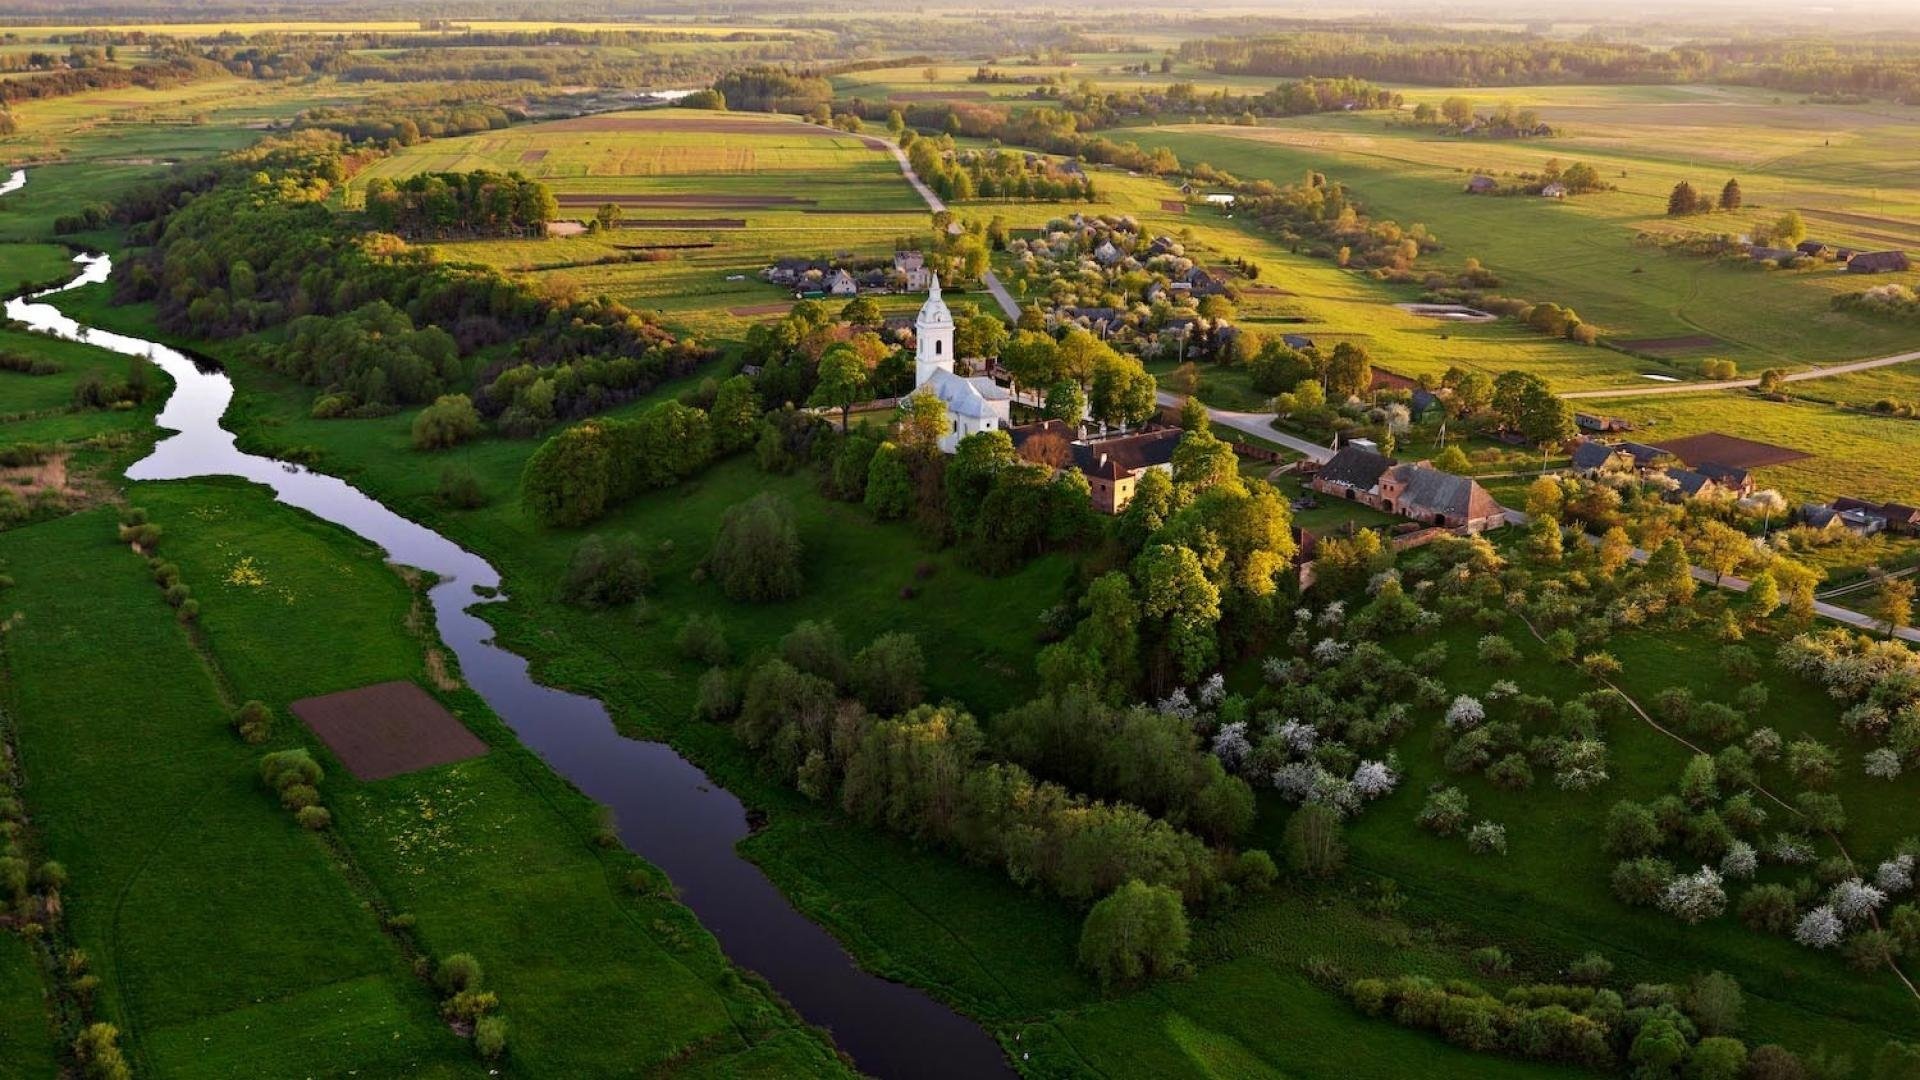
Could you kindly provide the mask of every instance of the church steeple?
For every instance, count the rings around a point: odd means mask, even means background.
[[[951,313],[942,299],[938,277],[935,273],[930,279],[929,295],[916,320],[916,387],[923,385],[939,370],[953,371],[954,322]]]

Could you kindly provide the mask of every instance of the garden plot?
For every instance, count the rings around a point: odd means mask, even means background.
[[[412,682],[396,681],[296,701],[290,706],[358,780],[376,780],[484,755],[488,747],[441,705]]]

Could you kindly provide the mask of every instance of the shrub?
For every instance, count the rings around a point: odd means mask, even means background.
[[[435,985],[443,996],[451,996],[462,992],[480,989],[483,981],[482,967],[475,957],[468,953],[455,953],[440,961],[434,977]]]
[[[1597,952],[1588,952],[1568,965],[1567,976],[1572,982],[1588,985],[1596,985],[1606,982],[1612,975],[1615,966],[1607,957]]]
[[[1469,803],[1467,796],[1456,787],[1441,787],[1431,792],[1416,819],[1419,826],[1441,836],[1451,836],[1464,824],[1468,815]]]
[[[881,635],[855,656],[852,663],[852,683],[858,698],[869,710],[882,715],[901,713],[920,703],[923,695],[925,660],[918,640],[911,633],[893,632]]]
[[[1748,1052],[1744,1044],[1737,1039],[1721,1036],[1711,1036],[1703,1039],[1695,1046],[1687,1063],[1686,1075],[1691,1080],[1740,1080],[1747,1064]]]
[[[1289,818],[1285,831],[1284,844],[1289,864],[1296,871],[1310,878],[1324,879],[1336,876],[1344,869],[1347,852],[1339,814],[1326,804],[1309,802],[1296,809]]]
[[[1625,903],[1638,906],[1650,906],[1659,902],[1674,872],[1672,866],[1664,860],[1651,857],[1643,857],[1618,863],[1611,876],[1611,885],[1616,898]]]
[[[1499,945],[1489,945],[1472,951],[1469,957],[1469,963],[1480,974],[1489,976],[1503,975],[1511,971],[1512,967],[1511,959]]]
[[[475,1023],[474,1042],[476,1052],[483,1058],[490,1061],[499,1059],[505,1053],[507,1038],[507,1023],[504,1017],[496,1015],[480,1017]]]
[[[128,1080],[132,1075],[132,1071],[117,1043],[119,1033],[114,1025],[103,1022],[94,1022],[85,1027],[75,1041],[73,1048],[75,1059],[81,1067],[81,1074],[88,1080]]]
[[[1745,1074],[1747,1080],[1806,1080],[1808,1073],[1806,1067],[1795,1053],[1776,1044],[1764,1044],[1752,1049],[1746,1061]]]
[[[806,620],[796,625],[780,640],[779,647],[781,658],[798,670],[825,680],[837,687],[846,687],[850,681],[850,669],[843,636],[831,620]]]
[[[613,537],[590,535],[576,546],[560,588],[560,601],[573,606],[598,609],[621,606],[636,601],[651,584],[652,575],[636,538],[628,533]]]
[[[729,720],[738,712],[741,701],[740,687],[732,672],[722,666],[709,669],[701,678],[697,690],[695,715],[704,720],[718,722]]]
[[[1740,985],[1732,976],[1716,971],[1697,976],[1689,985],[1685,1000],[1685,1011],[1704,1035],[1713,1036],[1733,1035],[1740,1029],[1744,1000]]]
[[[471,469],[448,467],[442,471],[439,483],[438,496],[443,505],[456,509],[475,509],[485,505],[487,499],[477,477]]]
[[[470,440],[481,432],[481,419],[470,398],[464,394],[442,395],[417,415],[412,426],[412,444],[416,450],[434,450],[452,447]]]
[[[1502,666],[1516,662],[1521,658],[1520,652],[1509,639],[1499,634],[1489,634],[1478,639],[1477,654],[1480,661],[1484,663]]]
[[[1481,821],[1468,832],[1467,843],[1469,851],[1475,854],[1505,854],[1508,849],[1505,826],[1491,821]]]
[[[250,700],[234,713],[231,723],[237,734],[249,745],[257,745],[266,741],[271,736],[272,724],[272,713],[264,703],[256,700]]]
[[[762,602],[794,598],[801,592],[803,548],[793,518],[792,506],[782,497],[769,491],[727,510],[708,563],[727,597],[741,601]]]
[[[676,646],[684,657],[711,667],[727,664],[732,656],[722,623],[716,616],[706,613],[694,613],[687,618],[676,638]]]
[[[1131,984],[1184,971],[1190,934],[1180,895],[1167,886],[1150,886],[1136,880],[1123,885],[1093,906],[1085,921],[1078,948],[1079,962],[1108,986]]]
[[[305,748],[297,748],[271,753],[263,756],[259,764],[259,772],[262,779],[268,786],[277,792],[294,785],[316,786],[324,778],[324,771]]]
[[[300,826],[311,831],[320,831],[329,828],[331,824],[331,813],[324,807],[316,805],[304,806],[296,812],[295,819]]]

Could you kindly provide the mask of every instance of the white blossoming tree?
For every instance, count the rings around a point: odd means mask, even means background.
[[[1814,909],[1802,917],[1795,929],[1794,938],[1800,944],[1816,949],[1827,949],[1836,945],[1843,939],[1845,931],[1843,922],[1831,907],[1822,906]]]
[[[1376,799],[1391,793],[1400,780],[1397,772],[1386,762],[1364,759],[1356,769],[1351,779],[1352,788],[1364,799]]]
[[[1489,820],[1484,820],[1470,829],[1467,838],[1467,844],[1469,851],[1475,854],[1495,854],[1504,855],[1507,850],[1507,836],[1505,826]]]
[[[1319,733],[1314,726],[1297,719],[1289,719],[1274,732],[1292,754],[1303,756],[1311,754],[1317,746]]]
[[[1909,891],[1913,886],[1915,862],[1914,856],[1907,854],[1900,854],[1881,863],[1875,872],[1875,886],[1889,896],[1898,895]]]
[[[1901,775],[1902,765],[1899,753],[1889,748],[1883,747],[1868,752],[1863,758],[1863,769],[1868,776],[1889,781],[1896,779]]]
[[[1737,880],[1747,880],[1753,877],[1758,867],[1758,854],[1754,847],[1745,841],[1735,840],[1729,847],[1721,862],[1720,871],[1725,878]]]
[[[1691,925],[1719,916],[1725,910],[1726,896],[1720,874],[1710,867],[1702,866],[1696,873],[1678,876],[1669,883],[1659,901],[1661,909]]]
[[[1844,920],[1853,923],[1867,918],[1886,903],[1887,895],[1879,889],[1855,878],[1837,883],[1828,894],[1828,905]]]
[[[1485,707],[1476,699],[1467,695],[1459,695],[1453,701],[1445,714],[1444,723],[1451,730],[1457,732],[1469,731],[1477,727],[1485,718]]]
[[[1197,711],[1185,689],[1177,686],[1158,706],[1158,712],[1190,722],[1196,717]]]
[[[1223,673],[1215,673],[1202,683],[1199,689],[1199,701],[1201,706],[1208,709],[1216,708],[1226,698],[1226,691]]]
[[[1336,663],[1346,656],[1348,648],[1344,643],[1332,638],[1324,638],[1315,643],[1312,649],[1313,658],[1317,661],[1324,664]]]
[[[1237,772],[1243,767],[1252,755],[1253,748],[1247,736],[1247,722],[1237,721],[1223,726],[1216,734],[1212,743],[1212,752],[1229,772]]]

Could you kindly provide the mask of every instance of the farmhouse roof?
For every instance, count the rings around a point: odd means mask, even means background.
[[[1818,256],[1826,254],[1830,249],[1828,245],[1816,240],[1805,240],[1796,245],[1796,251],[1811,256]]]
[[[1695,470],[1722,485],[1729,486],[1743,487],[1750,482],[1750,473],[1747,469],[1725,465],[1717,462],[1703,462],[1695,466]]]
[[[1282,340],[1284,345],[1289,348],[1297,350],[1306,350],[1314,347],[1314,340],[1306,335],[1292,334],[1282,334]]]
[[[1664,457],[1675,457],[1670,451],[1646,444],[1628,441],[1617,444],[1617,448],[1633,457],[1637,467],[1645,468],[1654,461]]]
[[[1442,514],[1470,521],[1486,518],[1499,512],[1499,506],[1489,493],[1471,478],[1446,472],[1425,464],[1402,464],[1393,469],[1394,477],[1407,485],[1403,503],[1412,512],[1425,515]]]
[[[1911,268],[1911,262],[1904,251],[1890,250],[1885,251],[1858,253],[1848,263],[1848,271],[1865,273],[1889,271],[1905,271]]]
[[[1071,448],[1076,468],[1085,475],[1108,479],[1117,479],[1135,474],[1149,468],[1169,464],[1184,432],[1177,428],[1166,428],[1087,443],[1074,443]]]
[[[1669,468],[1665,474],[1676,483],[1678,492],[1683,496],[1692,497],[1699,495],[1709,486],[1713,484],[1712,478],[1690,469],[1680,468]]]
[[[1322,481],[1363,490],[1369,490],[1376,486],[1380,478],[1394,463],[1392,459],[1375,451],[1349,444],[1341,449],[1318,471],[1317,478]]]
[[[1584,470],[1592,470],[1604,468],[1619,452],[1617,448],[1610,444],[1594,441],[1586,441],[1578,445],[1572,454],[1571,463],[1574,468]]]

